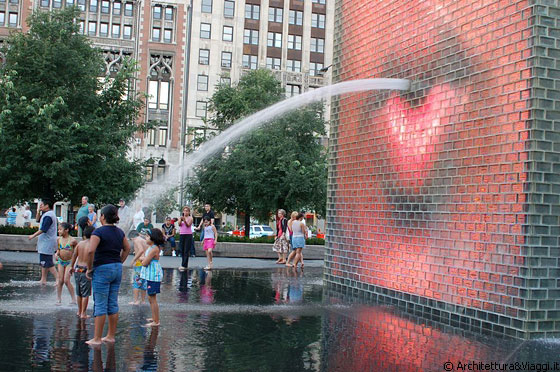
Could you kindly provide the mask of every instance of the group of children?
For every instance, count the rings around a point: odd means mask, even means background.
[[[58,268],[57,285],[57,304],[61,304],[62,289],[65,284],[72,298],[72,303],[78,305],[77,316],[83,319],[88,318],[86,312],[92,287],[91,280],[86,275],[89,257],[88,244],[95,227],[90,225],[83,229],[83,239],[79,242],[69,235],[73,225],[66,223],[61,223],[58,230],[59,234],[55,256]],[[136,244],[133,262],[134,272],[133,284],[134,294],[134,304],[139,304],[141,296],[143,303],[147,292],[153,318],[148,319],[146,326],[159,326],[159,308],[156,297],[160,290],[160,286],[163,276],[163,271],[159,261],[160,253],[165,242],[165,238],[162,231],[158,229],[151,229],[147,235],[144,244]],[[74,289],[70,279],[74,275],[76,288]]]

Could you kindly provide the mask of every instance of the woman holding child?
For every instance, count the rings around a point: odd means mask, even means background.
[[[94,338],[86,342],[90,345],[99,345],[103,342],[115,342],[115,337],[118,320],[118,296],[122,275],[122,264],[128,256],[130,250],[130,246],[123,231],[115,225],[119,221],[118,210],[114,205],[107,205],[101,210],[100,221],[102,225],[92,233],[89,246],[89,258],[87,274],[88,278],[92,279],[92,285],[94,301],[94,314],[95,319]],[[108,331],[106,336],[101,338],[107,314],[109,319]]]

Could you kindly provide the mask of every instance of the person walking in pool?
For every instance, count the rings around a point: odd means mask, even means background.
[[[73,227],[69,223],[64,222],[59,225],[58,231],[60,236],[57,240],[57,250],[55,254],[57,258],[58,271],[57,290],[57,305],[61,305],[62,299],[61,301],[62,288],[65,284],[72,298],[72,304],[76,304],[76,299],[73,287],[71,281],[72,259],[77,242],[74,238],[69,235],[69,234]]]
[[[86,313],[91,292],[91,281],[86,277],[89,242],[91,235],[95,229],[93,226],[86,226],[83,231],[82,241],[78,243],[74,251],[71,264],[71,273],[74,272],[78,310],[77,314],[81,319],[85,319],[88,317]]]
[[[152,317],[147,320],[150,322],[145,325],[151,327],[156,327],[160,325],[159,311],[159,307],[156,296],[160,291],[160,286],[163,276],[163,271],[159,261],[162,247],[165,243],[164,235],[160,229],[153,229],[148,233],[147,242],[149,247],[146,251],[142,263],[141,278],[146,280],[147,292],[152,314]]]
[[[94,337],[86,343],[92,346],[99,345],[103,342],[114,343],[115,339],[118,317],[118,294],[122,277],[122,264],[128,256],[131,247],[123,231],[115,225],[119,221],[117,208],[113,205],[107,205],[101,210],[100,219],[102,226],[94,231],[90,239],[89,248],[87,277],[91,279],[94,299],[94,315],[95,319],[94,332]],[[108,331],[106,336],[102,338],[103,329],[107,315],[109,320]]]
[[[305,246],[305,238],[307,235],[307,228],[303,221],[304,214],[299,212],[297,218],[292,224],[292,232],[293,230],[292,242],[293,248],[296,252],[295,257],[293,262],[293,266],[297,268],[298,261],[301,265],[302,270],[304,268],[302,251]]]
[[[204,270],[211,270],[213,267],[213,249],[215,248],[217,241],[217,231],[215,227],[211,222],[211,220],[209,217],[205,217],[203,221],[204,227],[203,234],[204,232],[203,248],[206,253],[208,263]]]
[[[39,230],[27,238],[31,240],[38,236],[37,247],[41,268],[41,276],[40,283],[44,285],[47,280],[47,274],[50,272],[57,279],[57,273],[53,261],[53,256],[57,248],[57,219],[54,212],[52,210],[53,202],[45,198],[38,206],[37,219],[40,224]]]

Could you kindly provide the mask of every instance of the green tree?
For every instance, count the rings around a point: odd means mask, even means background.
[[[96,203],[114,202],[121,197],[131,197],[142,184],[142,162],[126,157],[135,132],[145,129],[135,122],[143,103],[141,97],[128,92],[136,67],[132,61],[126,60],[118,73],[101,79],[105,70],[101,52],[93,47],[85,36],[81,35],[75,19],[81,14],[77,8],[70,8],[60,11],[35,13],[29,18],[30,32],[12,34],[8,41],[9,48],[5,48],[6,60],[0,71],[0,176],[1,182],[0,205],[9,205],[41,197],[48,197],[58,200],[78,201],[82,195],[87,195]]]
[[[326,192],[327,168],[325,151],[317,136],[326,134],[321,104],[316,104],[290,113],[255,131],[246,135],[242,140],[217,156],[211,158],[195,170],[195,176],[188,182],[188,190],[195,200],[211,203],[215,209],[231,213],[238,211],[245,212],[245,230],[249,231],[250,216],[255,216],[262,221],[266,220],[279,208],[290,210],[311,209],[323,214],[326,207]],[[211,122],[222,130],[233,124],[235,120],[255,112],[280,100],[284,94],[280,84],[268,70],[257,70],[242,77],[238,85],[233,87],[220,86],[210,100],[210,109],[214,115]]]

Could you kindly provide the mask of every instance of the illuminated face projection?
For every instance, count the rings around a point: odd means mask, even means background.
[[[525,60],[529,47],[521,32],[528,24],[529,15],[522,13],[526,1],[473,2],[468,0],[410,2],[406,1],[377,2],[369,0],[341,1],[340,61],[335,72],[341,81],[368,78],[407,78],[413,82],[410,93],[370,92],[345,96],[336,103],[331,150],[333,158],[329,207],[328,234],[333,256],[327,266],[329,275],[465,306],[478,308],[515,317],[523,306],[518,294],[522,279],[518,268],[525,263],[522,255],[525,194],[523,189],[527,176],[525,172],[528,106],[530,71]]]

